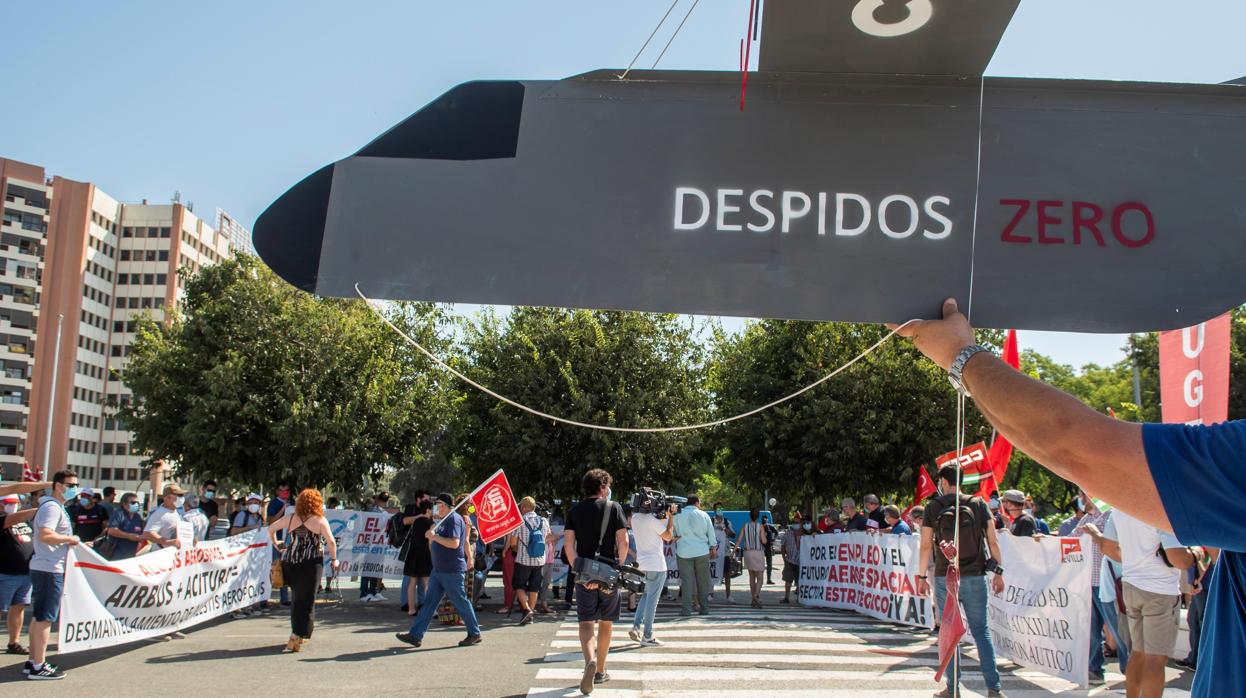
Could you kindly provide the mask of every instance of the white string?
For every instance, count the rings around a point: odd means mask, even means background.
[[[726,418],[702,423],[669,427],[633,428],[587,423],[557,416],[534,409],[502,395],[473,380],[441,360],[392,323],[378,308],[376,302],[364,295],[356,282],[355,289],[360,298],[364,300],[385,324],[434,363],[476,389],[504,403],[538,417],[564,424],[594,430],[625,433],[662,433],[688,431],[714,427],[750,417],[789,401],[826,382],[872,353],[907,326],[917,320],[910,320],[899,326],[854,358],[820,379],[786,396],[749,411]]]
[[[977,146],[977,154],[976,177],[972,226],[970,271],[969,276],[969,296],[966,313],[967,320],[972,321],[972,305],[974,294],[974,276],[976,257],[976,239],[981,189],[983,140],[985,77],[982,77],[980,83]]]
[[[655,69],[673,42],[680,32],[694,10],[699,3],[699,0],[694,1],[683,19],[653,64],[651,69]]]
[[[661,20],[657,25],[628,65],[624,72],[619,77],[620,80],[625,80],[630,71],[649,44],[665,22],[680,0],[674,0]]]

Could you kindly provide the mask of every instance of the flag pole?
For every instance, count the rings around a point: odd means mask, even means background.
[[[45,439],[45,451],[43,461],[43,473],[46,478],[49,471],[50,447],[53,429],[53,416],[57,385],[58,368],[64,315],[59,313],[52,369],[51,389],[49,395],[49,402],[46,415],[47,425]]]

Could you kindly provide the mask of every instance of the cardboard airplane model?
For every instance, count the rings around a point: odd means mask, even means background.
[[[1020,0],[772,0],[764,5],[758,71],[748,75],[747,105],[741,112],[741,73],[604,70],[558,81],[478,81],[457,86],[353,155],[313,173],[274,202],[255,223],[255,243],[264,260],[289,283],[318,295],[353,296],[356,283],[371,298],[591,308],[859,322],[895,322],[936,315],[944,297],[957,297],[977,326],[1093,332],[1147,331],[1191,326],[1246,301],[1246,87],[982,77]]]

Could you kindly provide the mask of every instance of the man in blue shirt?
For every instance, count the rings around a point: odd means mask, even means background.
[[[467,598],[465,592],[465,574],[469,568],[468,539],[466,525],[462,517],[453,510],[453,497],[446,492],[436,497],[434,513],[440,520],[425,533],[429,543],[433,570],[430,576],[424,601],[408,633],[395,634],[398,640],[417,647],[422,646],[422,639],[433,619],[444,595],[453,604],[466,626],[468,636],[458,643],[460,647],[481,644],[481,631],[472,604]]]
[[[1238,517],[1208,517],[1205,512],[1230,510],[1246,498],[1246,422],[1238,421],[1212,426],[1140,424],[1119,421],[1098,413],[1067,394],[1018,372],[977,344],[969,322],[951,298],[943,304],[943,320],[914,322],[901,331],[921,352],[948,371],[950,379],[974,398],[976,405],[1003,436],[1047,468],[1143,522],[1176,535],[1183,544],[1220,547],[1221,553],[1208,589],[1207,608],[1201,637],[1199,663],[1191,693],[1197,698],[1237,694],[1246,681],[1246,667],[1240,659],[1246,655],[1246,524]]]
[[[692,612],[692,603],[694,592],[697,597],[701,615],[708,615],[708,599],[711,581],[709,561],[717,557],[717,539],[711,517],[699,508],[699,496],[689,496],[682,512],[675,517],[676,555],[680,578],[681,596],[681,616],[690,616]]]
[[[884,515],[888,533],[900,535],[912,535],[912,529],[902,520],[900,509],[894,505],[887,505],[881,509]]]

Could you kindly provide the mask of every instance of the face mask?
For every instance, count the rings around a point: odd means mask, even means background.
[[[93,499],[86,497],[80,497],[79,500],[81,506],[86,507],[93,503]]]
[[[260,506],[259,504],[248,504],[247,507],[248,512],[255,514],[259,512]]]
[[[77,498],[80,490],[80,486],[75,486],[71,487],[67,487],[65,491],[65,500],[71,500]]]
[[[4,504],[4,512],[7,516],[13,514],[17,512],[20,505],[18,504]]]
[[[215,495],[215,491],[204,491],[204,499],[209,500],[213,500]]]
[[[128,505],[128,509],[129,513],[138,513],[139,509],[139,503],[135,502]]]
[[[334,509],[339,510],[343,510],[345,505],[339,504],[334,507]],[[257,506],[257,511],[258,509],[258,504]]]
[[[1026,515],[1032,515],[1032,510],[1027,508],[1023,510],[1023,513]]]
[[[717,508],[714,510],[716,516],[721,516],[722,512],[721,508]]]
[[[805,531],[807,531],[811,530],[811,524],[807,523],[803,525],[803,527]]]
[[[184,496],[179,496],[175,498],[174,507],[175,509],[179,509],[183,508],[185,500]]]
[[[795,531],[800,529],[800,525],[798,524],[792,524],[790,527],[791,530]]]
[[[609,501],[610,500],[612,495],[612,491],[610,487],[607,487],[606,490],[605,496],[605,500]]]

